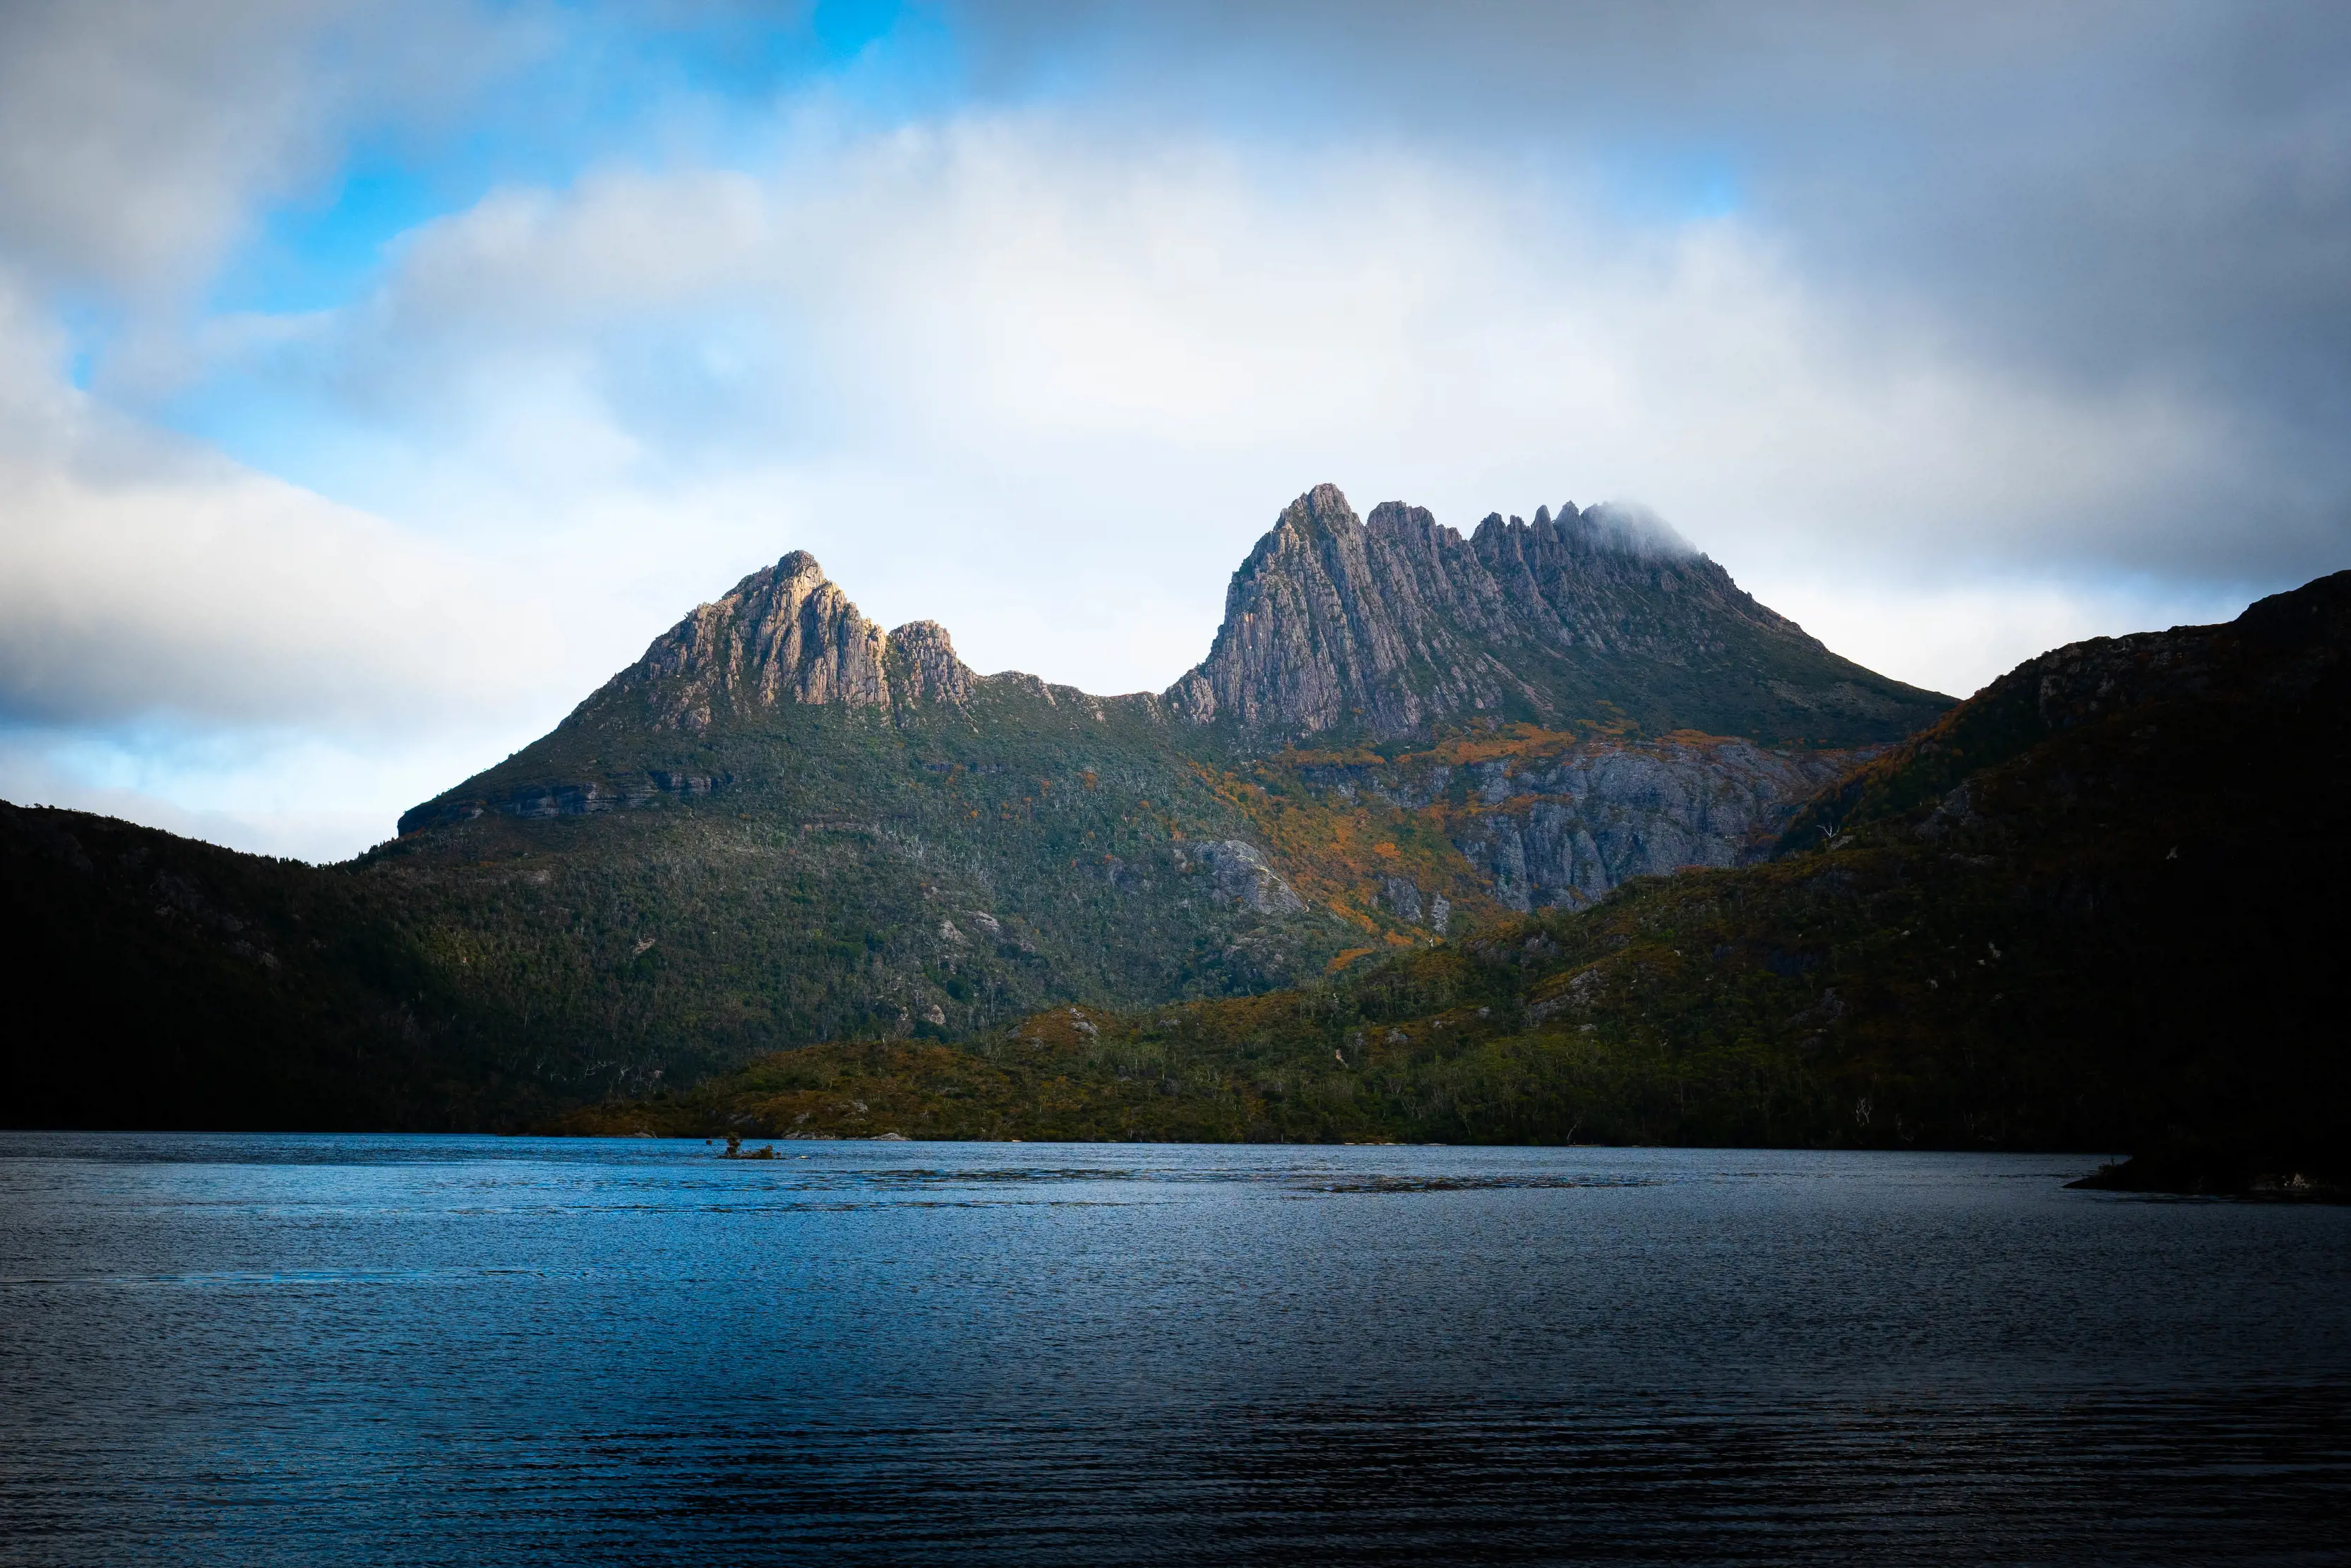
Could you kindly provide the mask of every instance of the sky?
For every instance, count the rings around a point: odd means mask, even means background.
[[[1230,572],[1289,500],[1316,484],[1426,506],[1454,527],[1567,502],[1637,501],[1839,653],[1957,695],[2064,641],[2221,618],[2351,559],[2351,9],[2257,0],[1937,4],[1096,4],[518,0],[0,0],[0,798],[96,810],[265,853],[330,862],[389,837],[399,812],[526,745],[688,611],[794,549],[808,549],[872,619],[945,622],[967,661],[1107,692],[1164,688],[1207,652]]]

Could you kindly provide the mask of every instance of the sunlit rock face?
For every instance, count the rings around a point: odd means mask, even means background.
[[[689,730],[707,729],[720,716],[754,713],[788,703],[890,709],[898,704],[966,700],[974,674],[956,655],[946,630],[931,621],[911,622],[890,635],[865,618],[806,551],[793,551],[771,568],[750,574],[717,601],[703,605],[654,642],[639,663],[616,677],[608,690],[645,692],[655,725]]]
[[[1325,485],[1294,501],[1236,574],[1228,590],[1225,619],[1208,657],[1168,694],[1177,711],[1199,723],[1222,718],[1238,729],[1288,738],[1353,727],[1383,735],[1410,733],[1437,716],[1539,706],[1542,698],[1492,650],[1509,645],[1513,628],[1496,584],[1453,530],[1437,528],[1426,512],[1393,505],[1377,509],[1370,525],[1358,520],[1337,488]]]
[[[1270,747],[1321,737],[1405,737],[1481,719],[1627,719],[1654,735],[1683,727],[1777,743],[1854,744],[1898,738],[1948,706],[1948,700],[1886,679],[1844,660],[1738,588],[1724,570],[1656,520],[1627,507],[1539,509],[1533,522],[1489,515],[1469,537],[1437,523],[1426,510],[1391,501],[1359,519],[1337,488],[1325,484],[1293,501],[1232,579],[1224,620],[1208,656],[1165,694],[1172,712]]]
[[[974,673],[958,659],[946,629],[935,622],[925,620],[908,622],[889,633],[886,643],[889,688],[893,700],[904,703],[963,703],[970,699]]]

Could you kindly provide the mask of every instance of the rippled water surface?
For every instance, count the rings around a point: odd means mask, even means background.
[[[2093,1162],[2062,1157],[1675,1151],[782,1144],[777,1161],[726,1163],[698,1142],[0,1134],[0,1561],[14,1563],[1101,1563],[1562,1562],[2345,1563],[2351,1551],[2351,1210],[2136,1198],[2062,1189]]]

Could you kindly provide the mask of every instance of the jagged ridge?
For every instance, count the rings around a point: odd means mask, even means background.
[[[1854,745],[1891,740],[1932,719],[1950,700],[1892,681],[1844,660],[1738,588],[1724,570],[1652,519],[1625,508],[1539,510],[1532,524],[1490,514],[1468,538],[1422,508],[1390,501],[1359,520],[1338,488],[1325,484],[1297,498],[1254,549],[1228,588],[1225,618],[1207,658],[1166,694],[1171,709],[1196,724],[1220,726],[1261,747],[1339,733],[1400,738],[1471,719],[1628,719],[1653,735],[1685,727],[1777,744]]]
[[[655,725],[689,730],[707,729],[716,715],[771,709],[781,702],[893,709],[907,704],[966,701],[975,675],[956,656],[947,632],[933,621],[915,621],[887,633],[864,618],[807,551],[794,550],[770,568],[748,575],[717,601],[702,605],[655,642],[639,662],[614,678],[599,696],[642,691],[648,695]]]

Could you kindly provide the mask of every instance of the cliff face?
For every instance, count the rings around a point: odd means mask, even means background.
[[[1174,711],[1198,724],[1223,720],[1242,731],[1285,739],[1354,727],[1383,735],[1409,733],[1441,716],[1545,712],[1545,699],[1491,650],[1510,647],[1516,632],[1496,584],[1453,530],[1437,528],[1426,512],[1394,505],[1377,509],[1369,527],[1358,519],[1336,487],[1324,485],[1292,502],[1237,572],[1228,589],[1225,618],[1207,658],[1166,694]]]
[[[1350,802],[1365,794],[1407,810],[1431,812],[1494,902],[1520,914],[1545,907],[1582,908],[1628,879],[1689,869],[1750,864],[1768,857],[1785,825],[1806,800],[1865,758],[1866,752],[1771,752],[1741,740],[1686,737],[1655,743],[1580,742],[1456,766],[1405,758],[1380,766],[1309,766],[1301,771],[1306,781]]]
[[[657,727],[703,731],[722,716],[752,715],[787,703],[891,709],[908,705],[967,700],[974,675],[955,654],[947,632],[934,622],[915,622],[887,634],[866,620],[807,551],[793,551],[771,568],[748,575],[723,598],[702,606],[653,643],[640,662],[615,678],[600,695],[643,692]]]
[[[1165,694],[1174,713],[1267,747],[1326,734],[1395,738],[1474,720],[1629,719],[1653,735],[1684,727],[1777,743],[1862,744],[1893,739],[1930,720],[1949,700],[1886,679],[1843,659],[1739,589],[1726,572],[1654,520],[1617,508],[1539,510],[1532,523],[1489,515],[1468,538],[1420,508],[1387,502],[1360,520],[1337,488],[1322,485],[1290,504],[1231,581],[1224,621],[1207,658]]]
[[[1508,778],[1497,768],[1480,782],[1480,795],[1492,806],[1454,841],[1468,861],[1489,876],[1496,901],[1521,913],[1542,907],[1583,908],[1626,880],[1700,867],[1719,868],[1752,863],[1765,857],[1779,831],[1808,797],[1837,778],[1855,758],[1849,753],[1775,754],[1739,740],[1612,748],[1572,754]]]
[[[1324,896],[1340,903],[1348,885],[1373,890],[1352,900],[1409,925],[1445,934],[1444,908],[1462,907],[1482,918],[1548,908],[1583,908],[1632,878],[1750,864],[1765,858],[1803,802],[1872,755],[1869,751],[1775,751],[1740,739],[1683,735],[1649,742],[1606,736],[1589,738],[1515,726],[1497,735],[1455,739],[1420,752],[1292,753],[1251,769],[1265,789],[1265,831],[1291,855],[1316,872]],[[1315,852],[1314,841],[1373,846],[1374,861],[1342,866]],[[1280,804],[1302,800],[1322,814],[1316,824],[1285,831]]]
[[[887,634],[885,664],[894,701],[904,704],[966,704],[973,694],[974,675],[956,654],[947,630],[936,622],[925,620],[910,622]]]

